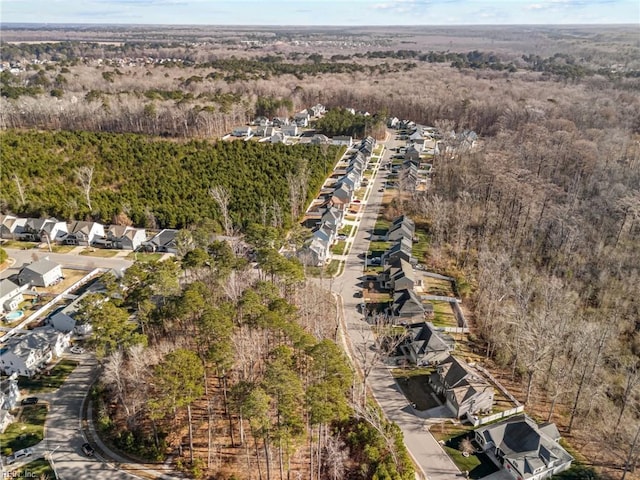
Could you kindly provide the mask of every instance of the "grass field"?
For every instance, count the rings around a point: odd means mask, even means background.
[[[16,241],[12,240],[4,240],[1,245],[4,248],[11,248],[15,249],[26,250],[36,248],[39,244],[35,242]]]
[[[38,375],[32,378],[20,377],[18,383],[20,388],[28,389],[31,393],[40,392],[46,392],[55,390],[61,386],[69,375],[78,364],[75,360],[64,359],[52,368],[49,375],[43,374]]]
[[[331,252],[336,255],[342,255],[345,253],[346,247],[346,241],[342,240],[341,240],[331,247]]]
[[[126,259],[136,261],[147,263],[159,261],[162,257],[163,253],[156,253],[136,252],[132,252],[127,255]]]
[[[457,321],[453,313],[453,310],[448,302],[436,301],[430,301],[434,308],[434,315],[431,321],[437,327],[457,327]]]
[[[425,285],[425,289],[428,294],[432,295],[436,295],[454,297],[454,293],[452,284],[450,281],[438,279],[426,276],[423,277],[423,282]]]
[[[104,258],[110,258],[116,256],[119,250],[105,249],[96,248],[88,247],[80,253],[80,255],[97,257]]]
[[[54,470],[47,460],[43,459],[38,459],[16,470],[11,472],[11,477],[16,478],[36,478],[55,479],[56,477]]]
[[[48,409],[47,405],[41,404],[22,407],[19,419],[15,422],[9,425],[3,434],[0,434],[0,445],[4,454],[9,454],[21,449],[33,446],[42,441],[44,434],[44,425]]]
[[[59,253],[61,254],[68,253],[77,247],[74,245],[64,245],[52,244],[51,247],[51,251],[54,253]],[[48,252],[49,250],[45,243],[41,250]]]

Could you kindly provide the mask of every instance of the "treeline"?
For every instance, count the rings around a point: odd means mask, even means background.
[[[229,243],[208,241],[206,236],[191,237],[190,248],[180,261],[132,265],[120,282],[109,276],[102,280],[112,300],[105,303],[101,295],[86,298],[79,314],[94,322],[93,344],[103,360],[104,370],[95,396],[100,431],[125,451],[158,461],[177,452],[176,466],[195,478],[271,479],[298,476],[317,480],[335,478],[409,480],[415,476],[398,428],[385,422],[366,401],[343,352],[333,341],[336,325],[334,317],[325,315],[332,303],[331,296],[304,281],[301,263],[280,256],[275,248],[258,248],[258,273],[244,258],[235,256]],[[132,312],[137,320],[137,325],[126,320]],[[181,286],[176,279],[186,279]]]
[[[184,143],[153,139],[141,135],[79,132],[29,132],[7,131],[0,134],[1,187],[3,211],[37,217],[51,215],[63,219],[92,219],[107,223],[122,212],[137,226],[182,228],[210,218],[222,224],[220,207],[210,192],[213,187],[219,187],[229,193],[229,220],[236,229],[243,230],[250,222],[286,227],[292,224],[292,212],[305,211],[301,207],[315,196],[325,177],[337,160],[338,148],[307,145],[270,145],[253,142],[218,142],[192,141]],[[291,197],[289,177],[297,175],[309,180],[303,196]],[[82,169],[91,169],[92,175],[88,182],[80,180],[79,173]],[[292,198],[296,198],[300,205],[291,205]]]

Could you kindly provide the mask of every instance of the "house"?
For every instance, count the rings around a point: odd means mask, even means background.
[[[424,321],[425,315],[429,313],[433,313],[433,304],[423,304],[420,299],[413,290],[396,290],[394,293],[394,299],[389,309],[389,313],[393,323],[401,322],[412,323],[416,323]]]
[[[456,418],[469,414],[473,415],[479,412],[488,412],[492,409],[494,398],[494,390],[491,384],[484,379],[481,374],[465,362],[451,355],[437,365],[437,371],[429,375],[429,383],[438,395],[444,395],[446,405]]]
[[[298,136],[300,132],[299,131],[298,126],[295,124],[289,124],[291,125],[286,125],[282,127],[281,128],[282,133],[286,136]]]
[[[9,410],[1,409],[0,410],[0,433],[4,433],[7,427],[12,423],[16,421],[16,418],[12,415],[10,414]]]
[[[417,166],[420,159],[420,151],[416,148],[415,144],[413,144],[408,147],[407,148],[405,152],[403,157],[405,161],[410,160],[416,162]]]
[[[30,241],[43,241],[48,239],[51,243],[59,240],[67,234],[67,226],[66,222],[60,221],[54,218],[48,218],[44,219],[40,218],[28,218],[24,226],[24,230],[20,236],[20,239]]]
[[[421,127],[418,127],[415,132],[412,133],[409,137],[409,141],[410,141],[414,142],[423,140],[424,136],[423,137],[423,132]]]
[[[56,330],[65,333],[71,333],[82,336],[89,335],[93,329],[91,323],[87,322],[79,322],[76,318],[76,314],[81,304],[86,298],[86,296],[91,294],[93,290],[87,290],[67,306],[52,313],[47,320],[48,325],[49,325]],[[118,272],[112,271],[116,278],[118,277]]]
[[[129,226],[111,225],[107,228],[105,237],[98,243],[103,243],[106,248],[112,248],[135,251],[146,241],[146,231],[143,229],[136,228]]]
[[[272,144],[281,143],[285,143],[286,139],[285,134],[282,132],[276,132],[269,138],[269,142]]]
[[[18,275],[18,280],[20,285],[26,285],[44,287],[48,287],[56,283],[63,278],[62,270],[60,265],[46,258],[45,259],[39,260],[21,269]]]
[[[339,208],[343,208],[351,202],[352,195],[352,191],[346,184],[340,183],[334,191],[331,197],[330,202],[332,206],[336,206]]]
[[[99,239],[105,236],[104,225],[95,222],[77,221],[76,222],[70,223],[66,235],[62,236],[61,239],[66,245],[78,245],[87,246],[92,245]]]
[[[4,239],[10,239],[14,240],[19,238],[24,232],[24,228],[28,219],[22,218],[18,218],[12,215],[4,215],[0,217],[0,237]]]
[[[313,144],[318,145],[322,145],[322,144],[326,145],[330,145],[332,142],[326,135],[320,134],[315,134],[311,139],[310,143]]]
[[[232,132],[232,136],[237,137],[249,137],[253,135],[254,131],[250,126],[240,126],[235,128],[234,128]]]
[[[398,128],[400,121],[397,117],[390,117],[387,121],[387,127],[390,128]]]
[[[353,140],[351,136],[334,136],[332,139],[332,144],[338,146],[345,146],[348,148],[352,146],[353,142]]]
[[[420,281],[416,281],[413,268],[411,264],[403,259],[400,259],[387,265],[379,277],[380,282],[382,287],[392,290],[413,290],[414,287],[420,283]]]
[[[422,322],[413,324],[407,326],[407,336],[400,346],[400,350],[411,363],[417,365],[431,365],[436,364],[447,359],[452,351],[455,342],[451,337],[443,335],[437,332],[433,324],[428,322]]]
[[[408,191],[415,191],[420,181],[419,171],[417,167],[413,162],[407,162],[403,163],[399,176],[399,180],[404,189]]]
[[[413,243],[410,239],[403,237],[392,245],[393,246],[383,253],[381,257],[381,265],[383,266],[402,260],[414,264],[415,260],[412,255],[412,249]]]
[[[253,120],[252,125],[265,127],[271,125],[272,122],[266,117],[262,116],[258,116]]]
[[[326,113],[326,109],[323,105],[318,103],[310,108],[312,115],[317,118]]]
[[[18,308],[18,307],[24,300],[23,293],[22,295],[23,288],[17,285],[13,282],[7,279],[0,280],[0,312],[10,312]]]
[[[323,211],[321,218],[321,224],[332,226],[335,230],[339,229],[342,223],[344,212],[333,206],[329,206]]]
[[[310,117],[311,117],[309,113],[306,109],[305,109],[300,112],[296,113],[293,118],[293,123],[300,127],[307,127],[309,123]]]
[[[374,148],[375,148],[376,142],[374,138],[370,136],[369,136],[362,140],[362,141],[358,149],[358,151],[362,152],[365,156],[366,157],[370,157],[373,152]]]
[[[278,117],[273,117],[272,122],[273,126],[276,127],[280,127],[288,125],[290,123],[288,118]]]
[[[164,229],[148,240],[142,243],[141,248],[147,251],[154,252],[177,254],[177,250],[176,237],[179,230],[171,229]]]
[[[44,327],[27,331],[24,335],[16,335],[6,340],[0,350],[0,370],[7,375],[11,375],[15,373],[19,376],[31,377],[48,363],[52,361],[54,357],[60,357],[65,349],[69,346],[70,334],[59,332],[50,327]]]
[[[560,437],[557,427],[552,423],[546,423],[538,424],[524,413],[509,418],[494,424],[476,429],[475,434],[475,440],[485,453],[501,468],[507,471],[513,479],[528,480],[534,480],[547,479],[570,468],[573,458],[559,443]]]
[[[406,238],[412,241],[414,236],[415,230],[415,223],[408,216],[403,215],[394,219],[394,220],[389,228],[388,232],[386,236],[386,241],[397,241],[402,238]]]
[[[17,406],[20,398],[20,393],[17,379],[17,375],[13,374],[7,380],[3,380],[2,384],[2,388],[0,391],[0,409],[7,410],[11,410]]]

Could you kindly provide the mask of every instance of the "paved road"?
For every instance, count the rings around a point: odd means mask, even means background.
[[[85,354],[73,357],[81,361],[61,387],[50,398],[50,406],[45,425],[45,444],[53,465],[60,480],[130,480],[135,477],[117,469],[97,458],[90,458],[83,454],[81,447],[86,441],[81,428],[81,419],[82,405],[91,383],[97,365],[91,354]]]
[[[424,421],[414,413],[406,398],[398,389],[395,381],[385,365],[381,362],[376,362],[366,382],[389,419],[396,423],[403,431],[406,446],[416,461],[422,468],[429,480],[453,480],[461,473],[424,426]],[[360,226],[356,235],[342,275],[333,280],[331,289],[342,297],[346,330],[356,361],[363,361],[362,352],[368,352],[369,357],[367,361],[371,361],[372,352],[365,347],[373,343],[371,331],[356,308],[363,300],[355,294],[361,291],[364,261],[357,256],[367,251],[370,238],[379,212],[383,193],[378,191],[382,185],[387,174],[387,170],[381,169],[370,188],[370,195],[360,220]],[[387,142],[382,164],[389,160],[393,153],[389,149],[405,143],[396,141],[393,136]]]
[[[3,278],[18,270],[24,265],[48,257],[50,260],[59,264],[64,268],[74,268],[88,270],[92,270],[95,268],[101,268],[114,269],[118,271],[123,271],[134,263],[124,258],[117,257],[105,258],[80,255],[68,253],[64,254],[56,253],[51,253],[44,250],[36,249],[25,250],[10,248],[5,248],[10,258],[15,260],[13,266],[6,271],[10,273],[3,274]]]

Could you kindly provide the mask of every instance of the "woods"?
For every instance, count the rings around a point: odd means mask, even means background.
[[[252,142],[208,142],[202,141],[174,142],[152,139],[140,135],[79,132],[31,132],[5,131],[0,134],[1,185],[3,210],[30,216],[54,216],[65,219],[90,219],[110,223],[118,214],[124,214],[136,225],[152,228],[180,228],[196,225],[208,219],[217,222],[219,230],[228,235],[246,228],[249,224],[262,222],[280,228],[290,226],[300,212],[300,207],[309,202],[319,189],[326,173],[337,161],[338,148],[307,145],[290,146],[257,144]],[[299,173],[300,162],[304,162],[307,173],[305,187],[295,205],[290,205],[288,177]]]

